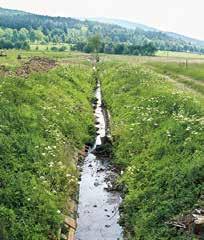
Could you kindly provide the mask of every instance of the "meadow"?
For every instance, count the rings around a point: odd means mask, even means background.
[[[198,63],[192,62],[187,62],[187,65],[184,61],[183,63],[177,62],[166,63],[162,62],[157,63],[155,62],[152,62],[147,64],[153,68],[153,69],[159,73],[163,74],[175,80],[176,82],[181,83],[185,86],[191,89],[196,93],[199,94],[203,95],[204,93],[204,63],[202,62]]]
[[[49,59],[53,59],[59,62],[60,63],[68,63],[72,64],[74,63],[78,64],[82,63],[83,64],[87,64],[87,60],[90,56],[89,55],[80,53],[67,51],[68,52],[59,52],[43,50],[32,50],[28,51],[22,50],[7,50],[4,52],[8,55],[4,57],[0,57],[0,65],[4,65],[5,66],[9,69],[15,69],[20,66],[24,63],[29,59],[33,57],[45,57]],[[22,57],[20,58],[22,59],[18,59],[18,56]]]
[[[175,57],[180,58],[195,59],[204,59],[204,54],[200,54],[188,52],[181,52],[165,51],[157,51],[156,56],[165,57]]]
[[[32,44],[30,45],[30,49],[33,51],[48,51],[53,49],[53,50],[55,49],[56,51],[62,48],[62,47],[65,48],[66,51],[69,51],[70,49],[70,44],[63,43],[59,44],[54,43],[51,43],[47,44]],[[64,51],[65,50],[61,51],[64,52]]]

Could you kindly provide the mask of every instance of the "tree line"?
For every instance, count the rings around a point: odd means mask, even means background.
[[[187,51],[200,53],[204,53],[204,47],[185,41],[182,39],[177,39],[159,31],[145,31],[141,29],[130,30],[116,25],[105,24],[92,21],[82,21],[70,18],[44,16],[26,13],[19,11],[14,11],[0,8],[0,36],[1,48],[18,48],[29,49],[29,43],[37,42],[42,44],[53,43],[66,43],[71,45],[73,49],[80,50],[86,52],[90,52],[90,47],[87,40],[92,36],[99,34],[103,40],[103,44],[101,46],[101,52],[109,53],[142,55],[151,52],[155,48],[158,50],[181,51]]]
[[[110,43],[101,42],[99,47],[97,50],[97,52],[101,53],[112,54],[124,54],[128,55],[145,56],[150,56],[154,55],[157,50],[157,48],[151,43],[147,43],[143,45],[138,45],[119,43],[114,43],[108,42]],[[77,51],[75,50],[80,51],[88,53],[90,53],[94,51],[94,47],[91,43],[90,45],[90,41],[85,41],[87,42],[79,42],[71,47],[72,50]]]

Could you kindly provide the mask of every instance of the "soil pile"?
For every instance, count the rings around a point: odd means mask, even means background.
[[[27,75],[31,73],[32,72],[40,72],[47,71],[53,68],[57,65],[56,61],[51,59],[39,57],[33,57],[27,62],[22,65],[24,66],[22,66],[16,70],[16,74],[20,76],[21,75]]]

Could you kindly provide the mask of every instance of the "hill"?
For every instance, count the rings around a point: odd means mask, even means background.
[[[110,24],[114,24],[125,28],[134,30],[139,29],[146,31],[162,32],[166,34],[168,37],[183,41],[190,42],[193,44],[204,46],[204,41],[193,38],[176,33],[172,32],[168,32],[162,31],[158,29],[142,24],[130,21],[118,19],[106,18],[101,17],[99,18],[90,18],[90,20],[95,21],[102,23]]]
[[[98,18],[91,18],[88,20],[95,21],[108,24],[112,24],[120,26],[125,28],[134,30],[138,28],[143,30],[146,31],[159,31],[158,29],[151,27],[148,26],[143,24],[133,22],[125,20],[119,19],[105,18],[102,17]]]
[[[34,42],[39,42],[46,44],[50,42],[59,43],[67,43],[71,45],[73,49],[87,52],[91,52],[90,47],[87,42],[90,37],[94,35],[99,34],[103,40],[101,45],[100,52],[122,54],[146,55],[150,48],[151,49],[177,51],[204,52],[204,45],[199,41],[192,41],[192,39],[183,37],[178,37],[178,35],[158,31],[143,25],[137,25],[137,29],[133,29],[133,23],[132,25],[132,29],[128,29],[127,26],[132,24],[128,22],[124,22],[123,26],[118,26],[117,22],[110,24],[87,20],[82,21],[77,19],[61,17],[55,17],[39,15],[15,10],[0,8],[0,48],[28,48],[28,44]],[[148,50],[142,51],[140,50],[145,47]]]

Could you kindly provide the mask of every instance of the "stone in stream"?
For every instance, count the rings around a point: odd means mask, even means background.
[[[109,143],[105,143],[107,144],[97,145],[94,151],[93,150],[93,154],[95,154],[95,155],[103,158],[104,157],[110,157],[112,154],[112,145]]]
[[[96,128],[97,133],[100,129],[101,128],[96,127]],[[99,133],[99,135],[100,135],[100,134]]]
[[[102,145],[107,144],[111,144],[112,146],[112,143],[109,137],[107,136],[103,136],[105,137],[101,137],[101,141]]]
[[[95,182],[94,185],[96,187],[100,185],[99,182]]]
[[[105,167],[100,167],[102,168],[97,169],[97,172],[101,172],[105,171]]]
[[[95,122],[96,125],[100,125],[100,123],[97,119]]]

